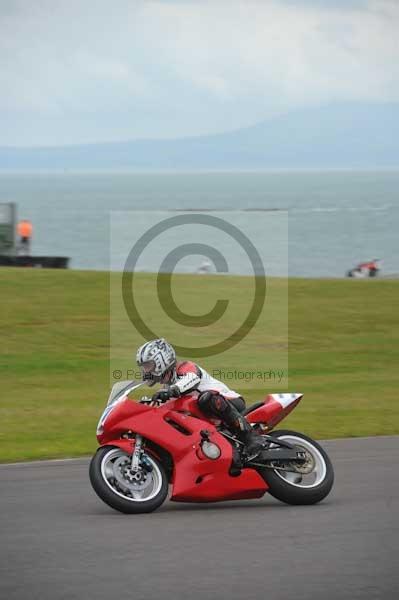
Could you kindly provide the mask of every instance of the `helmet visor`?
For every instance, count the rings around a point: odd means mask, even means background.
[[[149,374],[155,371],[155,362],[152,360],[139,364],[142,369],[144,374]]]

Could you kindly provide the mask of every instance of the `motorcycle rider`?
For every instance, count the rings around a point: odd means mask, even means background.
[[[191,361],[177,361],[175,350],[164,338],[150,341],[142,345],[137,352],[136,361],[142,372],[143,381],[151,385],[158,383],[163,384],[163,388],[153,395],[152,400],[164,402],[173,397],[175,398],[195,390],[199,392],[198,401],[198,406],[204,414],[220,419],[237,438],[244,443],[246,452],[251,457],[255,456],[262,450],[264,443],[262,439],[252,428],[245,418],[231,401],[235,401],[245,406],[243,398],[236,392],[228,388],[225,384],[209,375],[203,368]]]

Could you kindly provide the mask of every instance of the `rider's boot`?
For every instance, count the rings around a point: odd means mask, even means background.
[[[240,432],[237,432],[237,436],[244,444],[245,451],[248,456],[249,457],[253,458],[259,455],[260,452],[264,449],[265,443],[261,436],[257,433],[254,430],[251,426],[242,415],[238,415],[240,416]]]
[[[250,457],[255,457],[264,449],[265,443],[261,436],[257,433],[254,430],[242,414],[229,402],[227,402],[227,406],[223,412],[223,420],[229,428],[238,438],[243,443],[246,454]]]

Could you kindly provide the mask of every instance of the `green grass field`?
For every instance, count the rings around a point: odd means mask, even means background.
[[[0,460],[5,461],[86,455],[96,449],[95,427],[108,395],[110,375],[115,368],[134,369],[134,350],[144,340],[132,326],[128,327],[115,297],[119,288],[119,276],[99,272],[30,270],[2,268],[0,272],[1,311],[0,316],[1,343]],[[286,282],[277,279],[268,281],[267,309],[247,338],[222,355],[197,359],[205,368],[238,369],[245,371],[279,365],[288,370],[289,379],[284,378],[279,386],[276,382],[229,382],[252,402],[269,392],[287,390],[304,392],[304,400],[282,426],[301,430],[316,438],[399,434],[398,373],[399,345],[398,310],[399,280],[289,280],[288,301],[289,331],[286,330]],[[173,276],[173,290],[178,306],[196,316],[211,309],[217,298],[229,298],[233,300],[228,314],[213,326],[191,329],[191,334],[163,316],[156,297],[154,275],[138,274],[138,297],[146,321],[153,329],[176,343],[189,345],[213,343],[231,332],[245,314],[251,290],[249,278],[216,276]]]

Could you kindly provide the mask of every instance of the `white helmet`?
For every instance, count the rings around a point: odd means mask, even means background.
[[[165,374],[169,369],[173,368],[176,363],[176,356],[174,348],[164,339],[162,338],[147,342],[138,349],[136,357],[137,364],[142,370],[143,381],[147,381],[151,384],[155,384],[156,382],[160,382]]]

